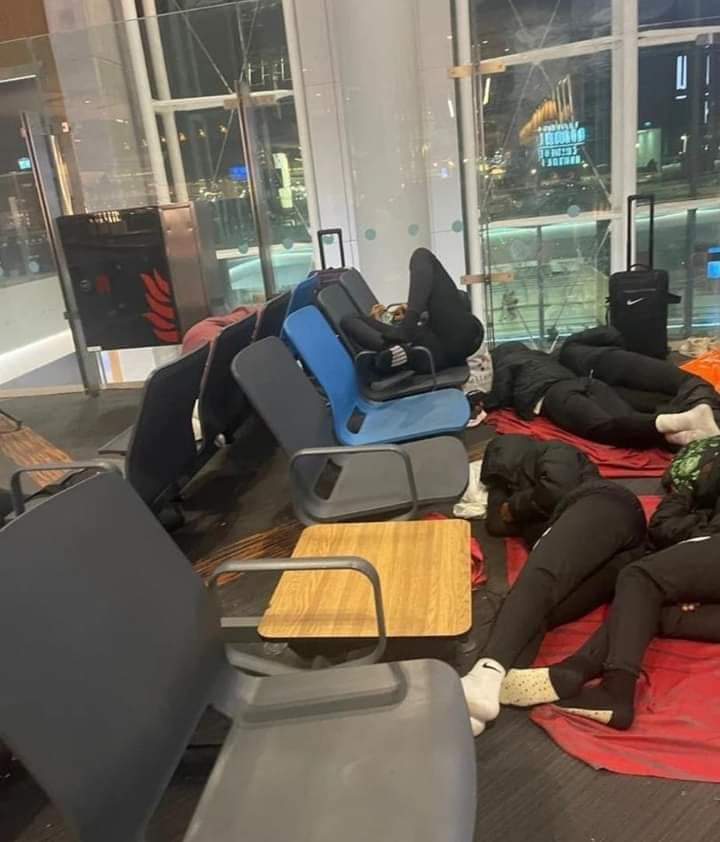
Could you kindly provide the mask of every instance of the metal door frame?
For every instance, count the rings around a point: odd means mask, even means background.
[[[51,145],[52,135],[42,113],[42,98],[36,68],[24,66],[0,72],[0,97],[7,96],[5,113],[17,115],[23,133],[31,168],[35,189],[51,251],[65,309],[63,315],[70,329],[83,389],[90,394],[98,394],[100,386],[100,370],[96,357],[88,351],[78,314],[70,277],[57,229],[56,217],[66,212],[72,213],[72,208],[63,206],[57,180],[56,161],[57,149]],[[38,389],[11,389],[13,395],[25,393],[34,394]],[[76,391],[78,387],[57,387],[57,392]],[[43,394],[54,387],[41,387]],[[18,99],[17,104],[12,102],[13,92]]]

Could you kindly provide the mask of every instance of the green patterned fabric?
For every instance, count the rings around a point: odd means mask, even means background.
[[[712,463],[720,464],[720,436],[715,436],[693,442],[682,449],[675,457],[670,467],[669,472],[673,487],[679,490],[697,491],[701,473],[707,475],[712,467]]]

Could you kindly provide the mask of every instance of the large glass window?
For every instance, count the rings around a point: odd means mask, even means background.
[[[642,28],[662,28],[707,25],[714,25],[720,23],[720,8],[717,0],[639,0],[639,23]]]
[[[690,42],[644,48],[640,51],[639,74],[637,163],[638,185],[643,191],[654,192],[659,200],[674,200],[720,194],[720,45]]]
[[[245,77],[253,90],[290,89],[291,81],[281,0],[264,0],[260,3],[225,3],[202,8],[188,4],[189,14],[178,12],[179,4],[172,0],[163,5],[170,14],[160,15],[158,21],[166,60],[172,98],[205,96],[233,91],[237,80]]]
[[[485,158],[481,165],[484,172],[481,215],[491,220],[560,214],[573,216],[585,211],[605,210],[610,206],[610,53],[602,53],[507,67],[505,72],[483,77],[483,103]]]
[[[610,0],[472,0],[475,20],[474,41],[482,59],[529,51],[610,34],[611,10]]]
[[[655,222],[654,264],[669,272],[671,291],[683,297],[681,303],[670,305],[668,323],[671,338],[684,338],[692,333],[703,335],[715,333],[720,325],[720,208],[692,208],[688,210],[667,210],[658,212]],[[636,225],[638,240],[637,260],[642,263],[647,262],[648,221],[646,212],[641,212]]]
[[[489,238],[491,263],[492,319],[496,341],[515,339],[529,340],[541,347],[550,348],[558,337],[604,321],[610,260],[609,247],[609,222],[580,222],[516,227],[492,227]]]

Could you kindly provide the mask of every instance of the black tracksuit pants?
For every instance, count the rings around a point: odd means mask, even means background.
[[[608,620],[576,654],[597,665],[597,673],[602,669],[621,669],[639,675],[647,647],[655,635],[720,643],[720,534],[709,537],[691,539],[647,556],[628,565],[618,576],[614,599]],[[684,603],[701,603],[693,612],[683,612],[680,606]]]
[[[642,448],[663,445],[666,439],[656,429],[655,422],[657,415],[654,411],[639,411],[615,388],[600,380],[592,378],[578,378],[559,382],[550,387],[544,397],[541,413],[562,428],[584,438],[611,445]]]
[[[472,314],[457,287],[437,257],[427,249],[419,248],[412,254],[410,262],[410,278],[406,316],[402,323],[389,325],[365,315],[345,317],[342,321],[342,326],[349,336],[363,348],[378,351],[394,343],[410,343],[428,348],[432,356],[436,371],[461,364],[481,346],[484,335],[483,325]],[[431,367],[426,355],[412,354],[411,366],[417,371],[429,372]],[[422,313],[428,313],[426,324],[419,324]]]
[[[615,347],[601,347],[595,348],[581,345],[575,346],[571,343],[562,350],[560,362],[579,376],[590,376],[620,390],[630,390],[626,393],[631,399],[633,392],[638,391],[671,398],[675,396],[683,382],[691,376],[672,363]]]
[[[576,619],[611,598],[618,569],[642,553],[646,534],[646,521],[636,496],[619,486],[599,481],[578,495],[562,512],[533,548],[518,580],[510,591],[499,613],[484,655],[495,660],[509,670],[527,646],[547,627]]]

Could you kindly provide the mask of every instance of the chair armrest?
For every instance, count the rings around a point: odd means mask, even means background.
[[[67,472],[95,468],[109,472],[117,472],[122,476],[122,472],[118,466],[110,462],[89,460],[64,463],[48,463],[21,467],[12,474],[10,481],[10,488],[15,514],[20,515],[25,512],[25,500],[22,490],[21,480],[23,475],[29,473],[56,471]]]
[[[378,634],[378,643],[370,654],[339,665],[337,667],[354,666],[377,663],[382,657],[387,647],[387,633],[380,579],[375,567],[366,560],[356,557],[338,557],[334,558],[294,558],[227,561],[214,570],[207,582],[208,589],[216,592],[219,579],[229,573],[288,571],[350,570],[360,573],[370,581],[373,591]],[[223,618],[221,622],[226,627],[233,623],[233,619]],[[251,618],[254,625],[259,625],[259,618]]]
[[[431,375],[433,383],[431,391],[437,390],[437,374],[433,355],[426,346],[416,345],[412,345],[413,350],[417,350],[422,352],[427,355],[429,362],[431,371]]]
[[[296,498],[303,494],[302,484],[296,473],[296,464],[303,458],[317,456],[352,456],[373,453],[383,453],[394,454],[402,460],[406,472],[409,492],[411,500],[411,508],[401,519],[411,520],[417,512],[419,504],[417,488],[412,463],[407,451],[397,445],[389,444],[379,444],[377,445],[317,447],[315,448],[305,448],[295,452],[290,459],[290,474],[291,486],[295,486],[301,493]],[[307,526],[318,522],[304,508],[298,513],[300,518]]]

